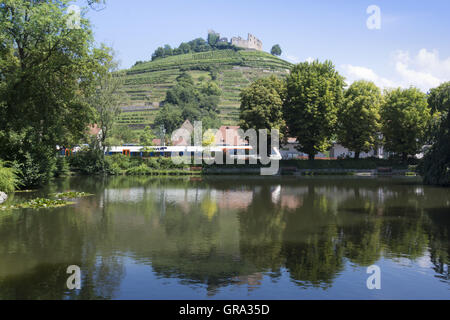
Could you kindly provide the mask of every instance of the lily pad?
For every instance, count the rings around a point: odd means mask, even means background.
[[[93,194],[83,192],[79,192],[69,191],[70,192],[56,193],[51,196],[53,196],[60,199],[73,199],[80,198],[84,197],[93,196]]]
[[[13,204],[15,205],[4,206],[0,206],[0,210],[5,211],[3,210],[18,209],[25,209],[29,208],[33,209],[50,208],[54,208],[61,207],[74,204],[73,202],[69,202],[64,200],[59,200],[61,199],[56,200],[41,198],[36,198],[23,203]]]

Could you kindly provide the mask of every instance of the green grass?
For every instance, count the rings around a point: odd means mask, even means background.
[[[193,53],[174,56],[143,63],[130,69],[120,71],[125,77],[124,84],[120,91],[121,95],[121,105],[126,106],[147,106],[164,101],[167,90],[174,86],[177,78],[182,72],[188,72],[196,82],[208,81],[212,78],[208,68],[217,70],[217,82],[224,93],[219,106],[221,122],[225,125],[232,125],[237,123],[239,115],[239,95],[241,90],[257,79],[274,74],[284,77],[292,65],[288,62],[264,52],[252,51],[217,50],[203,53]],[[157,110],[139,111],[129,113],[122,113],[118,123],[125,125],[140,126],[153,125],[154,120]]]

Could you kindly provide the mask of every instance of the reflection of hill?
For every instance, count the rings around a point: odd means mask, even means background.
[[[377,180],[331,179],[267,179],[183,181],[171,180],[124,180],[122,177],[98,182],[89,179],[85,189],[82,181],[75,179],[63,188],[97,193],[97,197],[83,198],[77,206],[37,212],[23,211],[0,219],[0,298],[17,297],[68,298],[113,298],[125,274],[124,256],[130,257],[141,264],[148,265],[158,277],[179,279],[184,284],[190,286],[204,285],[211,296],[225,286],[238,284],[246,285],[252,290],[257,290],[263,277],[268,274],[276,281],[284,270],[288,272],[292,281],[301,286],[330,287],[338,275],[344,271],[346,259],[359,266],[374,264],[382,257],[399,257],[413,259],[430,258],[437,276],[448,282],[449,242],[448,195],[445,190]],[[80,264],[85,275],[83,290],[76,294],[66,292],[61,281],[66,278],[65,269],[70,264]],[[43,283],[52,288],[51,293],[42,293],[40,289]]]

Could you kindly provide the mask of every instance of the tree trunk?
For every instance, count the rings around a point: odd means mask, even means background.
[[[310,161],[313,161],[315,158],[315,154],[308,154],[308,157]]]
[[[360,151],[356,151],[358,152],[355,152],[354,159],[359,159],[360,157]]]

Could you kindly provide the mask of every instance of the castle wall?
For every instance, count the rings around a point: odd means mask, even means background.
[[[247,40],[243,39],[240,37],[233,37],[231,41],[232,45],[239,47],[248,49],[252,49],[262,51],[262,41],[257,38],[251,34],[248,34],[248,38]]]

